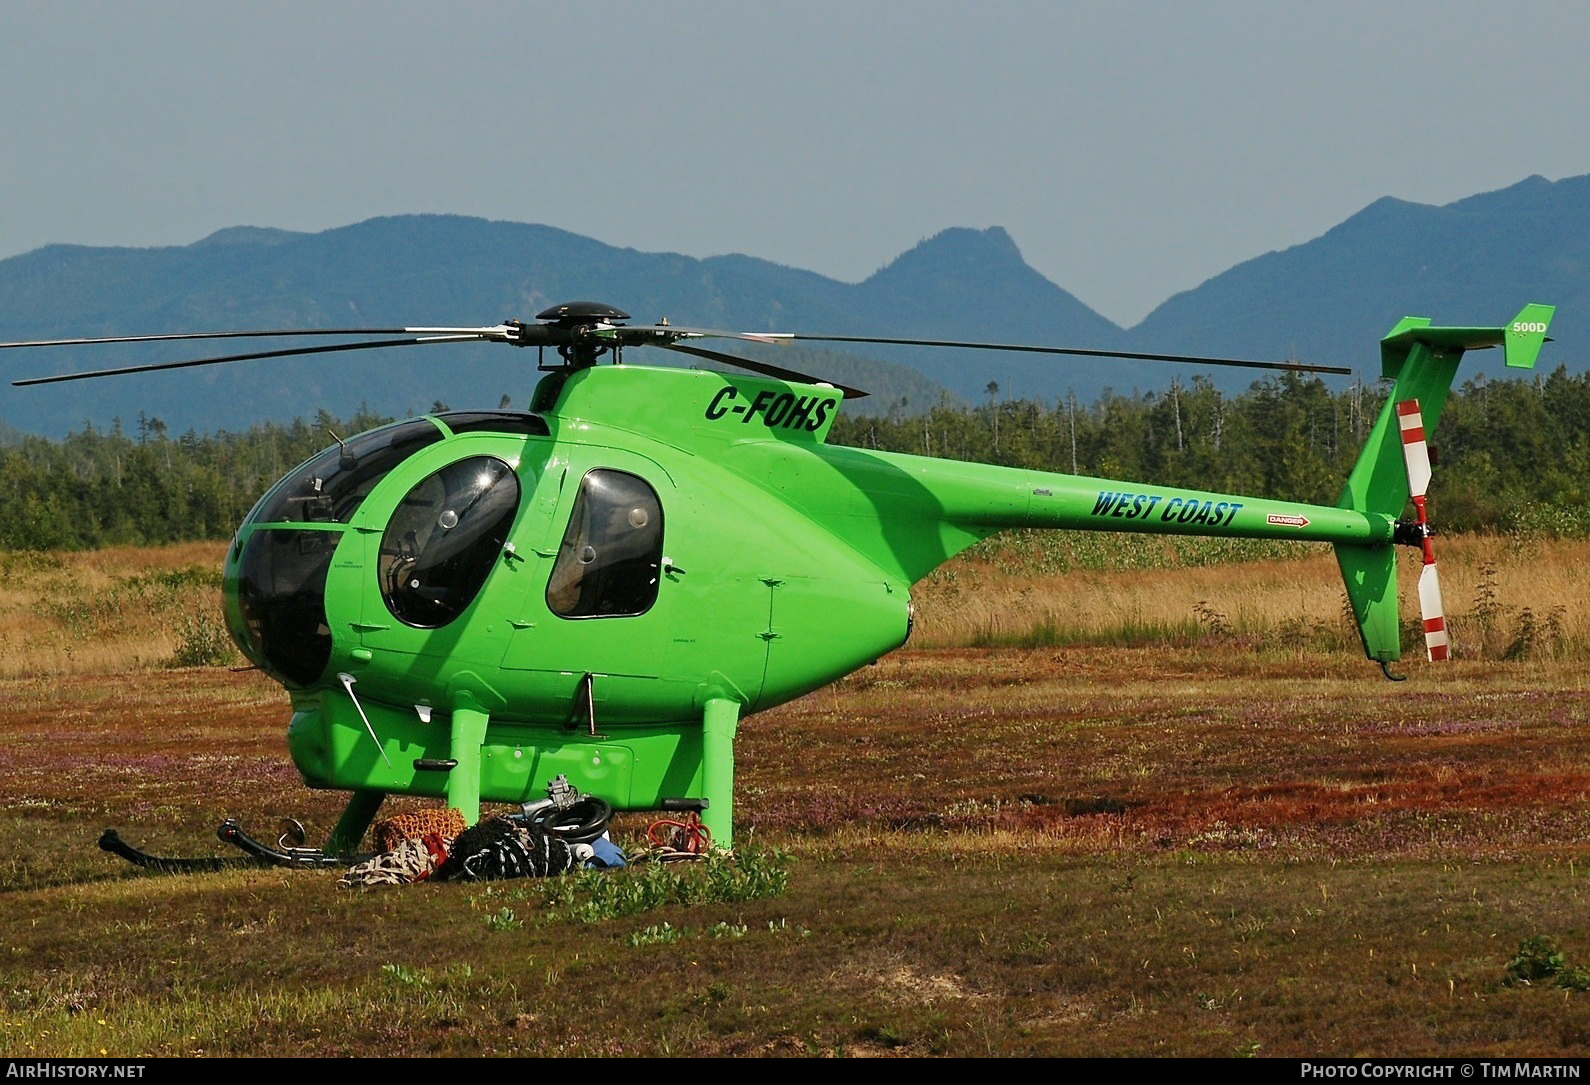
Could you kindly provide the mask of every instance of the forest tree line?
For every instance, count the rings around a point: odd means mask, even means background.
[[[983,403],[971,406],[937,405],[925,411],[905,400],[874,417],[838,417],[828,440],[832,443],[1157,484],[1333,504],[1388,391],[1383,385],[1359,383],[1335,392],[1320,381],[1289,374],[1255,383],[1242,395],[1223,394],[1198,377],[1157,392],[1128,395],[1107,393],[1093,403],[1005,400],[992,382]],[[335,440],[389,421],[364,411],[344,420],[322,412],[312,420],[259,424],[244,432],[170,435],[160,419],[140,417],[131,429],[86,427],[60,440],[29,436],[0,448],[0,549],[79,549],[121,544],[140,545],[228,537],[261,494],[290,469]],[[1528,380],[1473,380],[1454,390],[1433,443],[1439,462],[1430,496],[1433,520],[1445,531],[1489,530],[1581,534],[1590,529],[1586,480],[1590,478],[1590,372],[1571,376],[1560,370]]]

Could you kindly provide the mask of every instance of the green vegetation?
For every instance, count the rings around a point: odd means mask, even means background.
[[[583,870],[566,877],[510,888],[510,896],[537,901],[543,919],[591,923],[640,914],[665,906],[736,902],[780,896],[789,885],[788,855],[776,850],[742,848],[736,855],[713,854],[687,863],[648,863],[616,873],[599,870]]]
[[[180,620],[177,626],[178,645],[171,658],[170,664],[175,667],[210,666],[232,665],[240,658],[223,621],[218,614],[207,611],[186,616]]]
[[[1561,989],[1576,991],[1590,991],[1590,966],[1569,965],[1553,939],[1546,936],[1536,935],[1523,940],[1505,970],[1505,983],[1510,986],[1524,986],[1547,985],[1545,981]]]
[[[244,433],[184,434],[173,439],[159,419],[139,417],[136,435],[126,434],[119,424],[106,433],[90,426],[59,441],[33,436],[0,447],[0,500],[9,512],[0,522],[0,550],[76,549],[228,538],[263,491],[303,460],[333,442],[332,433],[343,437],[389,420],[363,412],[342,421],[322,412],[312,423],[298,420],[289,425],[262,424]]]

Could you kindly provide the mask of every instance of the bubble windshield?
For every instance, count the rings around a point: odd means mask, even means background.
[[[332,650],[332,637],[324,606],[325,583],[332,557],[341,536],[338,532],[270,528],[252,533],[238,566],[237,595],[241,628],[236,630],[249,655],[267,671],[290,686],[304,687],[313,683],[325,669]]]
[[[396,466],[418,450],[443,439],[443,432],[432,422],[421,417],[364,433],[328,448],[301,466],[264,496],[244,523],[348,523],[369,492]]]

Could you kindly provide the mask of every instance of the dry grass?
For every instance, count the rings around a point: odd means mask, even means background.
[[[1150,568],[1084,568],[1049,573],[1030,551],[1030,537],[1011,535],[947,565],[916,588],[919,618],[912,642],[923,647],[948,647],[984,643],[1066,644],[1196,643],[1208,635],[1234,634],[1253,646],[1348,650],[1357,646],[1357,634],[1347,615],[1340,575],[1328,547],[1300,547],[1284,559],[1188,567],[1182,540],[1115,538],[1107,545],[1133,551],[1129,565],[1158,564]],[[1590,649],[1590,611],[1580,604],[1590,595],[1590,540],[1525,540],[1496,536],[1467,536],[1439,540],[1437,553],[1455,653],[1480,658],[1519,656],[1584,658]],[[1418,552],[1403,551],[1398,572],[1406,622],[1419,617],[1415,587],[1420,570]]]
[[[97,551],[57,553],[16,552],[0,554],[0,677],[107,673],[169,664],[194,628],[218,629],[221,623],[220,572],[226,544],[207,541],[154,548],[114,548]]]
[[[1242,647],[1352,653],[1359,642],[1345,611],[1339,575],[1328,547],[1259,547],[1269,560],[1231,561],[1245,552],[1227,542],[1075,533],[1033,533],[1000,537],[947,564],[914,590],[919,615],[911,644],[927,648],[984,645],[1111,645],[1239,643]],[[107,673],[168,665],[196,631],[221,635],[219,572],[225,548],[222,543],[193,543],[157,548],[38,554],[0,554],[0,677]],[[1578,604],[1590,595],[1590,540],[1524,540],[1494,535],[1440,539],[1441,572],[1455,654],[1472,658],[1590,658],[1590,611]],[[1406,550],[1399,571],[1405,620],[1417,619],[1418,554]]]

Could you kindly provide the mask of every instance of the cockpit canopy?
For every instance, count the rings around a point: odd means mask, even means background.
[[[531,413],[499,412],[454,412],[396,423],[337,443],[298,467],[260,500],[241,526],[232,554],[236,604],[232,631],[249,656],[286,684],[301,687],[313,684],[324,673],[334,647],[326,610],[327,577],[345,529],[371,492],[395,469],[420,451],[454,434],[485,431],[521,435],[548,436],[546,421]],[[446,464],[412,486],[393,512],[381,540],[378,576],[382,596],[393,617],[411,626],[436,629],[460,616],[478,594],[505,542],[520,503],[520,486],[511,464],[493,456],[472,456]]]

